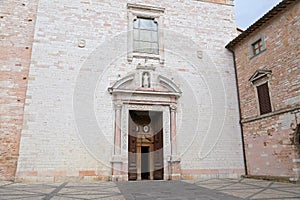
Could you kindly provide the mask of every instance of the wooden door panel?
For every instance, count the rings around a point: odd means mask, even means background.
[[[135,124],[131,118],[130,113],[129,115],[129,119],[128,136],[129,134],[128,143],[128,179],[131,180],[137,180],[137,171],[136,154],[136,139]]]
[[[158,115],[156,121],[155,119],[153,127],[155,132],[154,139],[154,171],[153,178],[156,180],[162,180],[163,178],[163,137],[162,120],[162,113]]]

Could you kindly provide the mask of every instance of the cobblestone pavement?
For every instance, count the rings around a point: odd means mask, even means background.
[[[73,183],[69,182],[61,183],[38,183],[34,184],[20,183],[0,182],[0,200],[9,199],[47,200],[94,199],[126,199],[130,200],[137,199],[146,200],[155,199],[166,200],[170,199],[175,200],[190,200],[194,199],[205,200],[233,200],[244,199],[255,200],[300,199],[300,185],[285,183],[281,183],[250,179],[209,179],[211,180],[188,181],[151,181],[129,182],[120,182],[116,183],[112,182],[88,182]]]

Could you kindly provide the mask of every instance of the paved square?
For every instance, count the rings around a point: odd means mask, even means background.
[[[78,199],[82,200],[87,199],[128,200],[175,200],[191,200],[195,199],[204,200],[233,200],[244,199],[255,200],[300,199],[300,185],[259,180],[249,179],[212,179],[208,180],[188,181],[148,181],[126,182],[86,182],[74,183],[70,182],[60,183],[37,183],[33,184],[21,183],[0,182],[0,200],[22,199],[35,200],[63,200]]]

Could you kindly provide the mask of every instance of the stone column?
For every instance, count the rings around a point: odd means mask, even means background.
[[[121,156],[121,114],[122,104],[120,103],[116,103],[114,108],[115,110],[115,120],[114,139],[114,150],[113,155],[111,160],[112,168],[112,181],[123,181],[124,177],[122,176],[123,174],[123,168],[122,170],[123,164]]]
[[[181,173],[180,158],[177,154],[177,150],[176,133],[176,112],[177,106],[173,104],[171,105],[170,106],[170,122],[171,148],[171,158],[170,162],[171,166],[171,180],[180,180],[181,178]]]
[[[171,153],[172,157],[173,155],[177,155],[176,140],[176,109],[177,109],[176,105],[170,105],[170,124],[171,146]]]
[[[120,104],[115,104],[115,125],[114,142],[114,155],[120,155],[121,153],[121,113],[122,105]]]

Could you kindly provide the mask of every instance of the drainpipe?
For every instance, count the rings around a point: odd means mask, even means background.
[[[227,48],[232,54],[233,55],[234,67],[235,73],[236,85],[238,101],[239,116],[239,120],[241,132],[242,142],[243,155],[245,171],[245,174],[247,177],[248,173],[246,157],[245,149],[244,134],[243,129],[242,116],[240,103],[240,99],[239,88],[238,81],[237,70],[236,61],[235,52],[232,50],[228,48]]]

